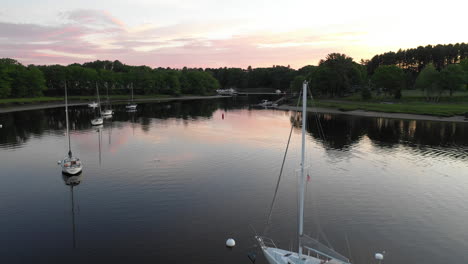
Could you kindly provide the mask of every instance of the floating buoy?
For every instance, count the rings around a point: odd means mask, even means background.
[[[60,159],[58,162],[57,160],[57,164],[60,165],[61,163]]]
[[[226,245],[226,246],[231,248],[235,246],[235,240],[231,238],[229,238],[228,240],[227,238]]]
[[[2,128],[2,124],[0,124],[0,128]]]

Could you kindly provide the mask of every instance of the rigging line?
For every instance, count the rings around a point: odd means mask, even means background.
[[[345,234],[345,239],[347,244],[349,257],[351,263],[354,263],[351,253],[350,245],[349,242],[347,234]]]
[[[293,118],[293,123],[291,124],[291,128],[290,130],[288,139],[281,167],[276,186],[274,195],[271,203],[267,220],[266,225],[263,232],[263,235],[265,235],[267,231],[268,226],[269,226],[274,205],[277,195],[283,171],[286,158],[292,134],[292,132],[294,128],[294,122],[295,122],[298,111],[296,111]],[[297,103],[296,107],[298,107],[301,97],[302,92],[300,92]]]
[[[308,88],[308,92],[310,96],[313,107],[312,108],[315,114],[315,121],[316,121],[319,133],[319,138],[320,136],[323,141],[325,141],[325,135],[319,118],[317,109],[316,109],[313,96],[311,91],[309,87]],[[318,216],[319,215],[315,215],[314,214],[318,229],[317,239],[321,234],[324,239],[330,248],[334,249],[333,248],[324,231],[322,230]],[[312,202],[315,211],[317,212],[316,207],[316,203]]]
[[[323,128],[320,121],[318,117],[318,112],[316,108],[318,107],[313,107],[315,114],[318,127],[319,131],[319,137],[321,136],[324,141],[325,139],[325,135],[323,131]],[[314,100],[312,93],[308,87],[308,91],[312,100],[311,102],[315,105]]]

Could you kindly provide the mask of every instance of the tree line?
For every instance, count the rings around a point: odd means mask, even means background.
[[[420,47],[404,50],[400,49],[396,52],[387,52],[382,54],[376,55],[370,60],[363,60],[362,64],[366,65],[369,75],[372,75],[377,68],[382,65],[395,65],[403,69],[417,73],[421,72],[424,67],[429,64],[432,63],[439,72],[448,65],[458,63],[462,60],[468,58],[468,43],[457,43],[455,44],[418,46]]]
[[[316,66],[308,65],[297,70],[284,66],[275,65],[271,67],[254,68],[250,66],[246,69],[238,68],[185,68],[181,69],[161,68],[151,68],[147,66],[130,66],[117,61],[99,60],[82,64],[33,66],[35,65],[24,66],[13,59],[0,59],[0,98],[17,97],[31,97],[44,95],[53,96],[63,96],[63,87],[66,80],[71,94],[76,95],[94,95],[96,85],[108,87],[111,94],[128,94],[132,85],[136,94],[168,94],[172,95],[189,94],[205,95],[214,93],[218,88],[270,88],[294,92],[300,90],[304,80],[308,81],[314,95],[324,97],[340,97],[361,91],[363,99],[369,99],[374,91],[400,98],[402,89],[421,89],[425,91],[429,100],[437,101],[439,96],[446,91],[451,95],[457,90],[466,89],[468,80],[468,44],[462,43],[445,45],[427,46],[376,55],[370,60],[362,60],[359,64],[345,54],[331,53]]]
[[[117,61],[97,61],[85,63],[81,65],[76,63],[67,66],[57,65],[33,66],[35,65],[24,66],[15,60],[11,59],[0,59],[0,98],[32,97],[45,95],[50,96],[63,96],[65,81],[71,95],[94,95],[96,91],[96,85],[108,88],[111,94],[129,94],[132,85],[135,94],[167,94],[176,96],[182,94],[194,94],[199,95],[212,94],[220,87],[218,81],[208,72],[197,69],[181,69],[159,68],[153,69],[146,66],[130,66]]]

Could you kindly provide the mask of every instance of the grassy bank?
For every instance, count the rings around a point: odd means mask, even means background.
[[[426,102],[426,95],[424,91],[418,90],[402,90],[402,95],[401,99],[394,99],[394,97],[390,95],[377,94],[374,92],[372,92],[372,98],[365,102],[383,102],[381,101],[390,102],[396,102],[400,103],[409,102]],[[448,92],[442,93],[439,99],[439,103],[468,103],[468,91],[456,91],[451,97]],[[360,93],[356,93],[346,97],[340,98],[340,100],[347,101],[359,102],[363,102],[363,100]]]
[[[448,117],[458,115],[463,115],[468,112],[468,91],[457,91],[451,96],[447,93],[440,95],[438,103],[429,102],[426,100],[426,96],[424,92],[420,90],[402,90],[402,99],[394,99],[391,95],[387,96],[382,94],[378,95],[374,92],[371,99],[364,101],[359,93],[337,99],[320,99],[314,104],[319,107],[338,109],[344,111],[360,110],[369,111],[393,113],[398,113],[417,114],[439,116]]]
[[[0,105],[15,104],[28,104],[37,103],[58,102],[63,101],[65,97],[35,97],[31,98],[14,98],[0,99]],[[155,95],[137,95],[133,98],[138,99],[149,99],[154,98],[156,99],[174,97],[170,95],[157,94]],[[69,96],[69,101],[96,101],[96,96]],[[128,100],[130,96],[126,95],[109,95],[110,100]],[[105,100],[105,98],[101,98],[101,100]]]
[[[462,104],[453,104],[455,103],[447,104],[440,103],[410,102],[390,103],[367,102],[339,101],[317,101],[312,105],[310,101],[308,106],[315,106],[327,108],[335,108],[344,111],[360,110],[393,113],[401,113],[416,114],[440,116],[449,117],[447,116],[462,115],[468,112],[468,103]]]

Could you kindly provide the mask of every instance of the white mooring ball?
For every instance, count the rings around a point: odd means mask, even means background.
[[[227,238],[226,245],[227,247],[231,247],[231,248],[235,246],[235,240],[231,238],[229,238],[228,240]]]
[[[383,254],[379,253],[376,253],[375,255],[375,259],[378,260],[383,260],[384,258]]]

